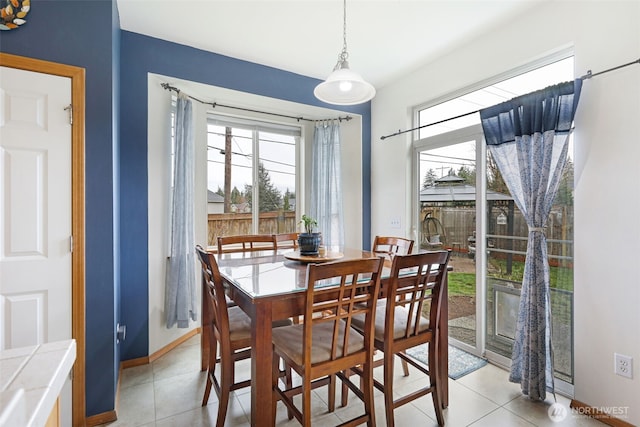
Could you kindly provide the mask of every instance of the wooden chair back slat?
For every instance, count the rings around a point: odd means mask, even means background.
[[[219,254],[226,253],[244,252],[268,250],[275,250],[277,246],[274,235],[237,235],[233,236],[224,236],[218,237],[217,244],[217,250]]]
[[[446,251],[438,251],[411,255],[394,257],[390,275],[392,281],[387,297],[387,324],[392,325],[400,319],[393,319],[397,312],[395,307],[404,307],[406,312],[406,329],[403,338],[408,338],[419,334],[425,318],[423,316],[425,310],[428,314],[429,328],[433,328],[438,324],[442,293],[441,288],[444,282],[450,254]]]
[[[276,243],[276,249],[287,249],[285,248],[298,249],[298,241],[299,233],[281,233],[273,235]]]
[[[381,254],[392,257],[396,255],[406,255],[412,253],[414,242],[413,240],[400,237],[388,236],[376,236],[371,250],[376,254]]]
[[[306,310],[304,316],[304,342],[310,344],[304,350],[311,351],[313,325],[326,322],[333,322],[333,333],[331,345],[331,360],[347,356],[349,345],[349,331],[352,316],[359,314],[365,315],[371,323],[379,289],[380,276],[383,263],[381,258],[368,259],[345,261],[322,264],[309,264],[307,272],[307,283]],[[307,361],[310,357],[302,356]]]
[[[204,288],[208,294],[202,296],[209,306],[209,310],[211,317],[212,329],[217,338],[221,341],[221,348],[229,344],[229,322],[228,309],[223,282],[214,256],[198,245],[196,249],[202,268],[203,279],[206,286]]]

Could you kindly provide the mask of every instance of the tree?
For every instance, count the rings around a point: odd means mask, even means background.
[[[231,203],[236,205],[244,202],[244,199],[242,194],[235,185],[233,189],[231,192]]]
[[[295,193],[292,192],[287,188],[283,197],[283,209],[284,211],[288,211],[292,210],[291,208],[290,199],[295,199]]]
[[[468,167],[470,166],[461,166],[458,171],[457,176],[463,179],[464,179],[464,184],[475,185],[476,177],[476,172],[475,167],[473,168]]]
[[[562,175],[560,180],[558,190],[554,202],[555,205],[562,205],[573,206],[574,175],[574,166],[572,161],[568,159],[563,169]]]
[[[279,208],[281,203],[282,197],[278,189],[273,186],[268,172],[262,163],[259,163],[258,170],[259,212],[266,212],[277,211]],[[252,185],[246,184],[244,193],[248,204],[253,210],[252,197]]]
[[[214,193],[219,195],[223,197],[225,196],[224,192],[220,187],[219,185],[218,188],[216,192]]]
[[[422,187],[424,189],[428,187],[433,186],[437,177],[437,176],[434,170],[430,168],[426,173],[423,180]]]
[[[495,191],[499,193],[511,195],[508,189],[506,184],[492,155],[487,155],[487,189]]]

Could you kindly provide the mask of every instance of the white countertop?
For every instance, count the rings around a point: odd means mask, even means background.
[[[76,359],[76,341],[72,339],[44,344],[0,351],[0,427],[6,427],[19,425],[24,426],[37,427],[44,426],[58,397]]]

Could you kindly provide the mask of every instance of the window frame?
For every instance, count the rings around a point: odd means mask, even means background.
[[[304,159],[302,159],[305,130],[304,124],[293,124],[232,115],[220,114],[216,112],[208,111],[206,115],[207,163],[208,164],[208,140],[210,132],[208,128],[209,125],[224,126],[251,131],[252,159],[251,165],[252,169],[252,200],[259,201],[259,187],[255,184],[259,181],[260,147],[260,132],[295,137],[295,175],[294,180],[295,184],[294,193],[296,197],[296,207],[294,211],[297,224],[300,214],[300,201],[304,199],[304,189],[302,176]],[[251,211],[251,234],[259,234],[259,222],[260,210],[252,206]],[[208,180],[208,166],[207,167],[207,182]]]

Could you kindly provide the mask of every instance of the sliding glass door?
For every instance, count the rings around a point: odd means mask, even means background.
[[[480,124],[422,139],[414,143],[414,185],[414,222],[419,250],[452,250],[452,271],[449,275],[449,302],[448,325],[451,344],[504,366],[510,366],[527,243],[528,228],[491,157],[486,149]],[[557,389],[570,395],[573,376],[573,179],[572,144],[570,144],[570,154],[552,210],[547,222],[547,235],[550,272],[550,288],[555,372]]]
[[[483,212],[484,199],[478,196],[485,192],[481,174],[476,174],[478,158],[482,158],[484,149],[481,128],[477,125],[424,139],[415,145],[417,195],[415,217],[417,240],[420,250],[451,250],[453,270],[449,276],[448,304],[449,308],[448,323],[450,340],[456,345],[478,355],[483,351],[483,328],[484,295],[481,277],[483,273],[483,259],[475,256],[477,238],[484,233],[482,225],[483,218],[477,216],[477,212]]]
[[[510,366],[519,302],[528,232],[526,224],[490,155],[485,148],[478,110],[543,88],[552,84],[573,79],[573,56],[565,52],[507,76],[437,101],[416,110],[417,137],[414,143],[414,207],[413,222],[421,250],[450,249],[453,253],[452,262],[453,270],[449,277],[449,333],[453,344],[504,366]],[[556,389],[571,394],[573,378],[573,144],[570,139],[569,159],[546,226],[550,271],[550,295],[552,310],[552,336],[556,382]]]

